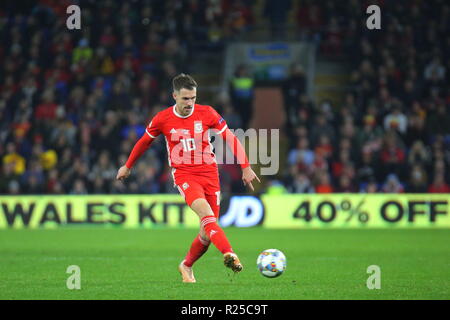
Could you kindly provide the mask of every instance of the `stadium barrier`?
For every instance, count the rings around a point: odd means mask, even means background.
[[[450,217],[449,194],[288,194],[290,195],[233,196],[222,199],[220,223],[225,227],[231,226],[242,227],[262,226],[268,228],[296,228],[300,229],[313,228],[450,228]],[[0,229],[43,228],[53,228],[65,226],[114,226],[131,228],[140,227],[148,228],[167,227],[177,227],[198,228],[198,219],[179,195],[111,195],[11,196],[0,196]]]

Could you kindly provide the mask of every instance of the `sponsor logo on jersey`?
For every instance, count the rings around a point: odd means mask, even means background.
[[[190,130],[186,129],[182,129],[182,134],[189,134],[190,132]]]
[[[176,129],[172,128],[170,131],[171,134],[173,134],[177,132]]]

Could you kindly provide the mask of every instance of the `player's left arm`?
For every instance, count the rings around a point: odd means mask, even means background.
[[[237,137],[228,129],[230,128],[226,128],[221,134],[222,137],[232,151],[241,167],[242,171],[242,180],[245,186],[249,186],[252,191],[254,191],[254,188],[251,182],[256,179],[259,182],[261,182],[259,178],[256,174],[252,169],[249,162],[245,151],[241,143]]]
[[[242,169],[242,180],[245,186],[249,186],[252,191],[254,191],[254,188],[251,182],[256,179],[260,183],[260,179],[252,169],[245,151],[241,143],[237,137],[230,131],[224,119],[211,107],[212,123],[211,128],[217,130],[217,133],[221,135],[222,139],[226,142],[230,149],[233,153]]]

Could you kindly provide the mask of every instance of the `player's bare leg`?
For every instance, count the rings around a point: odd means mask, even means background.
[[[204,198],[200,198],[192,201],[191,207],[197,214],[201,220],[201,236],[209,238],[214,245],[221,251],[224,256],[224,265],[229,268],[236,272],[242,271],[243,267],[239,259],[232,249],[223,231],[217,223],[213,212],[208,202]]]

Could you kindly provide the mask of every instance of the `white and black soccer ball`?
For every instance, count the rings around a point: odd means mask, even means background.
[[[266,277],[273,278],[280,276],[284,272],[286,268],[286,258],[284,254],[280,250],[276,249],[267,249],[260,253],[257,259],[257,267],[259,271],[262,275]]]

